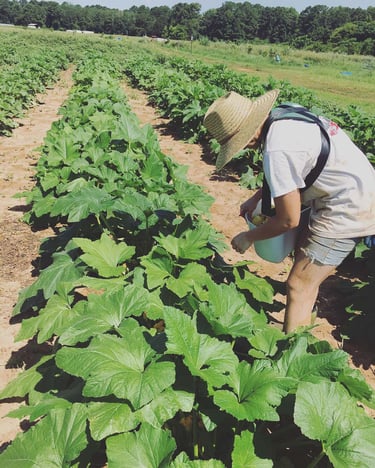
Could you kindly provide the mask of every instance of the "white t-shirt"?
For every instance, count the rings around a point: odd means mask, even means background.
[[[301,192],[303,204],[311,206],[310,228],[313,233],[330,238],[349,238],[360,237],[375,234],[375,171],[367,157],[334,122],[327,121],[327,129],[331,142],[331,150],[325,167],[313,185],[305,191]],[[263,168],[273,198],[280,196],[295,190],[305,187],[304,179],[315,165],[321,149],[321,137],[319,125],[300,121],[290,120],[281,120],[273,123],[268,132],[265,143],[265,148],[263,156]]]

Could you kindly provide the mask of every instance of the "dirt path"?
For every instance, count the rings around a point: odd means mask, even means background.
[[[50,234],[46,231],[32,232],[29,226],[22,222],[21,218],[25,209],[24,200],[13,198],[15,194],[20,193],[33,187],[34,166],[39,156],[36,148],[42,144],[45,136],[53,121],[58,119],[57,110],[66,99],[72,83],[72,69],[63,72],[58,84],[37,99],[43,103],[31,109],[25,118],[19,120],[21,125],[14,131],[11,137],[0,137],[0,293],[1,297],[0,324],[1,341],[0,346],[0,390],[13,379],[24,365],[23,360],[31,357],[22,355],[23,342],[14,343],[14,337],[18,334],[19,324],[11,322],[10,318],[20,290],[31,284],[35,279],[33,275],[33,262],[37,257],[41,239]],[[0,446],[12,439],[19,430],[19,423],[17,419],[2,417],[19,405],[14,402],[0,404]]]
[[[43,140],[53,121],[58,119],[57,111],[68,95],[68,91],[72,83],[70,69],[62,74],[61,79],[54,88],[41,97],[43,104],[32,109],[22,121],[22,126],[15,130],[11,138],[0,138],[0,288],[2,305],[0,312],[0,390],[12,380],[30,357],[21,351],[25,343],[14,343],[14,338],[18,332],[20,325],[11,320],[12,311],[17,299],[19,291],[33,282],[33,263],[37,257],[41,239],[52,233],[46,231],[32,232],[31,228],[20,221],[25,208],[23,200],[12,198],[16,194],[33,187],[34,166],[39,156],[36,148],[42,144]],[[202,159],[202,148],[198,145],[188,144],[173,138],[166,130],[166,120],[159,117],[155,109],[147,105],[147,97],[141,92],[125,86],[130,105],[142,124],[150,123],[158,133],[161,150],[179,163],[188,166],[188,176],[191,181],[203,186],[215,199],[211,212],[212,225],[223,233],[228,245],[234,234],[246,228],[243,219],[238,216],[239,204],[249,196],[249,192],[239,187],[231,173],[219,178],[215,173],[213,164],[208,163]],[[224,257],[231,264],[243,259],[255,261],[250,269],[277,282],[284,283],[291,265],[290,259],[280,264],[271,264],[262,260],[251,249],[243,257],[229,248]],[[323,315],[317,319],[319,326],[314,333],[321,339],[325,339],[338,348],[340,344],[332,335],[339,320],[339,312],[327,302],[323,302]],[[19,403],[11,401],[0,404],[0,449],[13,439],[20,429],[18,419],[3,418],[9,411],[17,407]],[[356,359],[356,364],[375,388],[375,378],[372,366],[374,361],[373,356],[363,355],[354,349],[353,354]],[[280,292],[277,296],[281,310],[286,298]],[[332,283],[328,281],[324,291],[330,296]],[[282,320],[282,311],[274,311],[274,315],[277,320]],[[35,354],[40,351],[35,347]]]

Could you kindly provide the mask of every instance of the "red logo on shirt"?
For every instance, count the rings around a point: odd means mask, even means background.
[[[339,125],[332,121],[330,121],[328,131],[330,136],[333,136],[337,134],[339,129]]]

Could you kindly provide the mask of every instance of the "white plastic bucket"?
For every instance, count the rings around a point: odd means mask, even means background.
[[[288,231],[280,235],[267,239],[254,242],[254,247],[257,254],[259,256],[265,260],[274,263],[280,263],[293,251],[296,243],[299,230],[302,225],[305,226],[308,218],[310,209],[306,208],[301,213],[301,218],[299,226]],[[256,228],[256,226],[249,220],[247,215],[244,216],[250,229]]]

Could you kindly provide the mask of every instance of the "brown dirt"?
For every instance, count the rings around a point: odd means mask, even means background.
[[[47,231],[34,232],[20,220],[26,208],[23,199],[14,199],[14,195],[33,187],[34,166],[39,156],[36,148],[40,146],[52,122],[58,118],[57,111],[67,97],[71,82],[71,69],[62,73],[61,78],[55,87],[39,98],[43,103],[31,109],[11,137],[0,137],[0,260],[0,290],[2,297],[2,307],[0,311],[1,340],[0,351],[0,390],[13,379],[32,357],[26,354],[24,342],[13,342],[20,325],[10,318],[20,290],[31,284],[35,279],[33,275],[34,263],[37,258],[41,239],[51,234]],[[158,133],[161,150],[179,163],[188,166],[188,176],[189,180],[202,186],[216,199],[210,213],[213,226],[224,235],[229,247],[232,236],[246,228],[243,219],[238,215],[239,205],[251,194],[238,185],[236,176],[228,171],[220,175],[215,173],[213,164],[202,159],[202,146],[181,142],[167,132],[167,120],[160,118],[156,111],[147,104],[147,97],[140,91],[124,86],[131,106],[142,124],[150,123]],[[331,277],[323,284],[320,304],[321,313],[317,320],[318,327],[314,330],[314,334],[321,339],[328,340],[333,347],[341,347],[341,342],[334,337],[336,329],[342,320],[342,308],[337,293],[332,293],[335,279]],[[230,248],[223,256],[227,262],[234,263],[240,260],[252,260],[251,270],[271,279],[280,285],[284,283],[291,266],[290,258],[280,264],[271,264],[260,259],[251,248],[245,255],[238,254]],[[19,420],[3,417],[18,405],[17,400],[0,404],[0,446],[9,442],[20,430]],[[366,377],[369,383],[375,388],[374,363],[374,355],[358,349],[351,349],[352,362]],[[269,310],[276,320],[282,321],[282,307],[285,302],[285,296],[279,292],[276,298],[280,305],[281,311]],[[34,347],[32,353],[40,353],[39,347]]]

